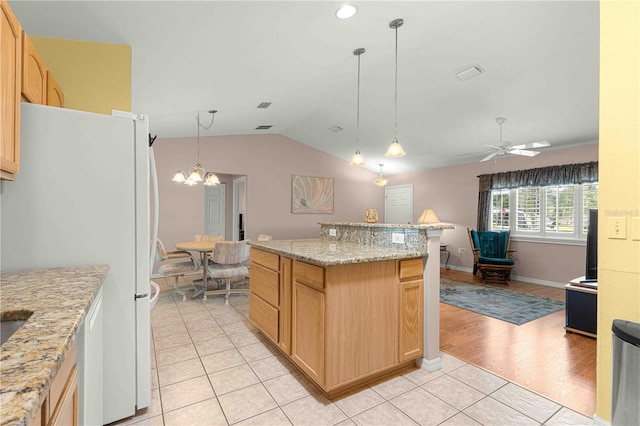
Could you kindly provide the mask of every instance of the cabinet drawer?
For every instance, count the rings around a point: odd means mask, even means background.
[[[417,259],[401,260],[400,263],[400,281],[408,278],[415,278],[423,276],[423,261],[422,257]]]
[[[56,407],[70,375],[74,369],[76,364],[76,341],[74,340],[70,348],[67,352],[64,360],[59,370],[50,387],[50,407]]]
[[[324,290],[324,268],[322,267],[298,261],[294,261],[293,268],[293,275],[294,281],[320,290]]]
[[[278,344],[278,310],[269,304],[254,293],[250,293],[250,319],[254,325],[275,343]]]
[[[279,307],[279,273],[264,267],[252,261],[250,271],[250,290],[275,307]]]
[[[279,269],[279,255],[272,253],[253,248],[251,248],[250,255],[251,262],[254,262],[262,265],[271,270],[278,271]]]

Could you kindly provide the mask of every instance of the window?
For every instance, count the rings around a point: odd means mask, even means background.
[[[598,200],[598,182],[581,184],[545,186],[539,187],[525,187],[510,189],[496,189],[491,191],[491,206],[489,230],[503,230],[510,229],[514,237],[525,239],[572,240],[585,240],[587,234],[590,208],[597,208]]]

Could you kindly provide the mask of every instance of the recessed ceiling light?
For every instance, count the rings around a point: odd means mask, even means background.
[[[348,4],[346,4],[342,6],[336,11],[336,16],[340,19],[347,19],[355,15],[355,14],[357,10],[355,6]]]

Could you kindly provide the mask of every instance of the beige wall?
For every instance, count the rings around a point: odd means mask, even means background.
[[[131,50],[129,46],[41,37],[30,37],[34,46],[61,88],[65,96],[65,108],[99,113],[111,115],[112,110],[131,111]]]
[[[478,175],[556,165],[581,163],[598,160],[598,145],[596,143],[579,147],[544,151],[533,158],[513,156],[499,159],[497,161],[479,162],[452,167],[424,171],[405,175],[391,176],[389,185],[414,184],[414,217],[417,218],[425,208],[433,208],[441,221],[454,224],[457,229],[444,231],[441,242],[448,245],[451,252],[450,265],[471,270],[473,261],[466,229],[471,228],[476,229],[477,222]],[[512,241],[512,249],[517,251],[514,256],[516,260],[513,275],[529,281],[543,284],[564,285],[571,279],[584,275],[586,246]],[[457,248],[466,248],[466,255],[458,255]]]
[[[628,219],[640,217],[640,2],[636,1],[602,1],[600,9],[600,158],[599,180],[600,184],[599,235],[597,375],[597,417],[610,422],[611,407],[612,319],[622,319],[640,322],[640,241],[609,239],[607,225],[610,218],[621,217]]]
[[[375,208],[383,212],[384,189],[374,185],[375,172],[350,166],[344,161],[280,135],[262,135],[258,136],[236,136],[200,138],[200,162],[206,170],[222,174],[247,176],[245,238],[256,239],[259,233],[270,234],[275,239],[306,238],[317,238],[320,234],[319,221],[363,221],[366,208]],[[158,172],[160,205],[159,236],[168,248],[173,248],[176,242],[192,239],[195,234],[203,232],[204,216],[204,194],[202,185],[190,187],[170,181],[177,170],[185,170],[195,164],[195,138],[179,139],[157,139],[154,148]],[[291,174],[334,178],[334,214],[291,214],[291,178]],[[232,180],[228,181],[227,196],[232,193]]]

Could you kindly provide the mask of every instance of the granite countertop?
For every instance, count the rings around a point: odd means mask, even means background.
[[[25,324],[8,339],[0,348],[0,404],[1,408],[0,425],[22,425],[29,424],[39,409],[53,380],[57,373],[66,353],[87,310],[101,286],[109,269],[108,265],[89,266],[15,271],[2,271],[0,279],[0,316],[2,320],[19,319],[33,312]]]
[[[370,262],[383,260],[406,259],[426,256],[427,252],[397,247],[386,247],[375,245],[368,245],[346,242],[317,239],[300,239],[295,240],[252,241],[248,243],[253,247],[292,258],[323,266]]]
[[[454,225],[446,223],[418,224],[403,224],[383,223],[375,222],[377,223],[354,222],[319,222],[320,225],[327,226],[344,226],[349,227],[372,228],[398,228],[422,230],[422,229],[431,230],[440,230],[455,229]]]

